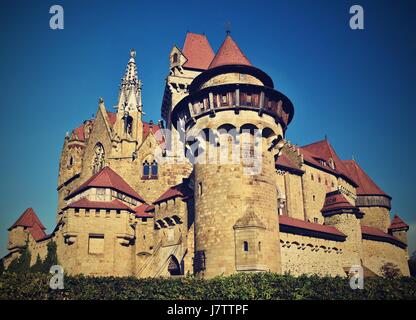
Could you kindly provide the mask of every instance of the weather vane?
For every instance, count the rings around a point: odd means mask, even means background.
[[[225,23],[226,34],[229,35],[231,32],[231,22],[229,21]]]

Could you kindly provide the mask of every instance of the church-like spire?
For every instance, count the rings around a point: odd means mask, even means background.
[[[135,60],[136,52],[133,48],[130,52],[130,58],[126,68],[125,74],[121,81],[119,101],[119,108],[122,106],[125,110],[127,107],[132,108],[137,108],[137,110],[141,110],[141,88],[142,84],[138,77],[137,65]],[[137,99],[132,99],[132,95]],[[130,104],[133,103],[133,105]]]

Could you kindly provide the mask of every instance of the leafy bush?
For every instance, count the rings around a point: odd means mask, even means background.
[[[0,299],[135,299],[139,300],[154,299],[172,299],[199,300],[218,299],[223,300],[246,299],[338,299],[348,300],[377,299],[416,299],[416,279],[409,277],[390,279],[379,277],[365,279],[363,290],[351,290],[348,278],[334,277],[302,276],[298,277],[268,273],[238,274],[226,277],[219,277],[209,280],[205,280],[193,277],[175,278],[154,278],[138,279],[130,277],[119,278],[105,277],[65,276],[63,290],[53,290],[49,288],[49,281],[51,276],[43,273],[35,273],[17,274],[7,272],[0,276]]]
[[[400,270],[398,266],[390,262],[386,263],[381,267],[381,272],[383,276],[383,277],[391,279],[396,278],[401,276],[401,274]]]
[[[409,267],[411,276],[416,277],[416,250],[412,255],[409,260]]]

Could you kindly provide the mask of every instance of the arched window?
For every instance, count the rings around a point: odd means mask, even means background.
[[[71,156],[68,163],[68,166],[71,167],[73,166],[74,162],[73,156]]]
[[[180,275],[182,274],[181,269],[181,267],[178,261],[175,256],[172,255],[170,259],[168,267],[168,271],[171,276]]]
[[[172,59],[173,63],[177,63],[179,59],[178,60],[178,55],[179,54],[175,53],[174,52],[173,57]]]
[[[131,135],[132,135],[133,119],[128,113],[126,113],[123,118],[124,120],[124,130],[126,134]]]
[[[150,165],[146,159],[143,164],[143,177],[148,177],[150,174]]]
[[[248,252],[249,248],[248,242],[246,241],[244,241],[243,244],[243,250],[246,252]]]
[[[157,177],[158,175],[158,165],[156,160],[153,160],[151,166],[151,176],[153,177]]]
[[[93,170],[93,174],[94,174],[98,172],[102,169],[104,168],[105,158],[105,151],[103,146],[101,143],[97,143],[94,148]]]

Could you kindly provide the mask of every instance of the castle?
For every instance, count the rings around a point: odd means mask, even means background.
[[[388,262],[396,264],[403,275],[408,275],[407,233],[409,226],[396,215],[390,220],[391,197],[381,190],[354,160],[341,160],[327,139],[301,147],[290,143],[285,137],[286,130],[294,115],[294,107],[289,98],[274,88],[273,80],[263,71],[253,66],[229,34],[215,55],[205,35],[187,33],[182,50],[174,45],[169,56],[169,68],[161,109],[162,120],[157,123],[143,121],[142,88],[136,63],[136,53],[132,50],[121,84],[115,112],[109,112],[101,98],[95,118],[86,120],[65,137],[59,167],[56,227],[49,235],[34,211],[28,208],[9,229],[8,254],[2,259],[6,267],[28,247],[33,265],[38,257],[45,259],[48,243],[55,242],[59,263],[68,274],[150,277],[193,274],[208,278],[240,272],[270,271],[280,273],[345,276],[352,265],[361,265],[366,275],[380,275],[382,266]]]

